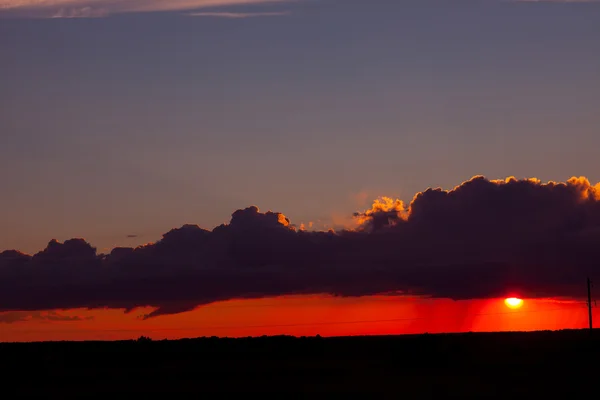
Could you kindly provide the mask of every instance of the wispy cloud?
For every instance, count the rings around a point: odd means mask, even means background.
[[[189,11],[207,8],[230,6],[240,6],[257,4],[278,3],[286,2],[290,0],[0,0],[0,13],[7,13],[18,16],[57,18],[71,18],[82,17],[86,18],[104,16],[111,14],[133,12],[174,11]],[[212,16],[219,16],[233,18],[242,18],[241,14],[248,14],[243,16],[252,16],[249,14],[267,14],[269,13],[216,13]],[[232,14],[230,16],[217,14]],[[232,16],[236,14],[240,16]]]
[[[138,12],[179,11],[192,11],[185,15],[204,17],[239,18],[288,15],[288,12],[230,12],[226,11],[192,12],[201,9],[275,3],[286,3],[294,1],[309,1],[307,0],[0,0],[0,16],[6,15],[26,17],[57,18],[89,18],[106,16],[112,14]],[[600,0],[496,0],[500,2],[505,1],[519,3],[523,2],[556,3],[598,3]]]
[[[599,3],[600,1],[600,0],[513,0],[513,2],[519,2],[524,3],[522,2],[533,3]]]
[[[6,324],[36,320],[39,321],[56,321],[67,322],[89,320],[93,319],[93,317],[69,316],[60,314],[54,311],[48,311],[42,312],[38,311],[28,312],[16,311],[18,312],[8,312],[0,313],[0,323],[8,323]]]
[[[109,11],[101,8],[84,7],[82,8],[62,8],[55,13],[51,18],[92,18],[103,17],[109,14]]]
[[[262,17],[283,16],[290,15],[290,11],[284,11],[280,12],[249,12],[245,13],[241,12],[192,12],[185,15],[196,17],[207,17],[230,18],[234,19],[241,18]]]

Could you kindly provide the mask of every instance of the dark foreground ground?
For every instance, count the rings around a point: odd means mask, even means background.
[[[76,398],[106,394],[150,394],[175,395],[179,393],[216,394],[239,393],[287,394],[294,398],[322,398],[337,394],[359,394],[361,398],[508,398],[574,398],[580,395],[596,399],[600,393],[600,332],[576,331],[523,333],[482,333],[406,336],[327,338],[268,337],[241,339],[202,338],[173,341],[65,342],[21,344],[0,344],[0,379],[7,399],[31,394],[54,398]]]

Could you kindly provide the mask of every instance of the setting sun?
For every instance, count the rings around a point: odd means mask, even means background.
[[[512,309],[516,309],[521,307],[523,304],[523,300],[518,298],[513,297],[505,299],[505,305],[510,308]]]

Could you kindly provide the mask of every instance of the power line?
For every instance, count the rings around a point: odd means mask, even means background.
[[[143,329],[143,327],[137,328],[96,329],[58,330],[44,331],[47,332],[135,332],[146,331],[151,332],[174,331],[179,331],[221,329],[244,329],[267,328],[310,326],[319,326],[340,325],[365,323],[380,323],[425,320],[454,319],[454,316],[446,316],[444,317],[418,317],[385,319],[364,320],[342,321],[327,321],[304,323],[280,324],[248,325],[234,325],[191,327]],[[539,310],[529,310],[472,314],[473,317],[481,316],[504,315],[516,315],[560,311],[565,311],[564,307],[555,309]],[[41,330],[19,330],[19,332],[45,332]]]
[[[273,307],[282,306],[280,307],[301,305],[302,306],[306,306],[306,300],[300,300],[296,302],[292,302],[284,299],[285,303],[278,302],[262,304],[250,304],[226,305],[226,302],[233,301],[257,301],[261,299],[254,299],[251,298],[247,299],[240,299],[228,300],[225,302],[218,302],[202,305],[194,310],[200,310],[205,307],[212,307],[221,309],[236,308],[252,308]],[[373,302],[387,302],[393,305],[394,301],[392,299],[396,298],[406,300],[407,298],[400,295],[395,296],[389,296],[381,298],[375,298],[371,297],[363,303],[366,304]],[[441,299],[433,298],[418,298],[410,297],[410,301],[417,303],[424,303],[430,301],[436,301]],[[326,300],[330,299],[334,300],[345,299],[344,297],[325,297],[318,300]],[[579,301],[571,301],[564,304],[572,304],[585,305],[587,302]],[[355,303],[361,303],[363,302],[357,301]],[[324,306],[323,304],[319,304],[319,306]]]
[[[255,308],[270,307],[296,305],[306,306],[307,300],[300,300],[296,302],[292,302],[284,299],[285,303],[278,302],[274,303],[258,304],[225,305],[227,302],[217,302],[204,305],[201,305],[198,309],[211,306],[215,308]],[[393,303],[392,299],[399,298],[397,299],[407,300],[407,297],[399,295],[395,296],[389,296],[382,298],[376,298],[370,297],[369,300],[365,301],[365,304],[373,302],[386,302]],[[437,300],[432,298],[418,298],[410,297],[410,301],[419,302],[424,303],[422,302]],[[334,300],[345,299],[345,297],[323,297],[318,300],[327,300],[331,299]],[[236,299],[226,301],[259,301],[259,298],[255,299],[250,298],[248,299]],[[360,297],[356,297],[356,299],[360,299]]]
[[[215,329],[238,328],[259,328],[282,327],[312,326],[331,325],[355,324],[360,323],[376,323],[393,322],[410,321],[425,320],[448,319],[452,319],[456,317],[448,316],[446,317],[424,317],[402,318],[386,319],[368,320],[364,320],[325,322],[304,323],[284,324],[255,325],[249,326],[223,326],[207,327],[203,329]],[[511,314],[514,315],[518,314],[542,312],[559,311],[564,311],[564,309],[552,309],[548,310],[537,310],[516,312],[481,313],[472,315],[473,317],[480,316]]]

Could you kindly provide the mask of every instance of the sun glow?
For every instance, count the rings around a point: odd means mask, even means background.
[[[512,297],[510,298],[508,298],[504,301],[506,306],[512,309],[516,309],[521,307],[523,304],[523,300],[518,298]]]

